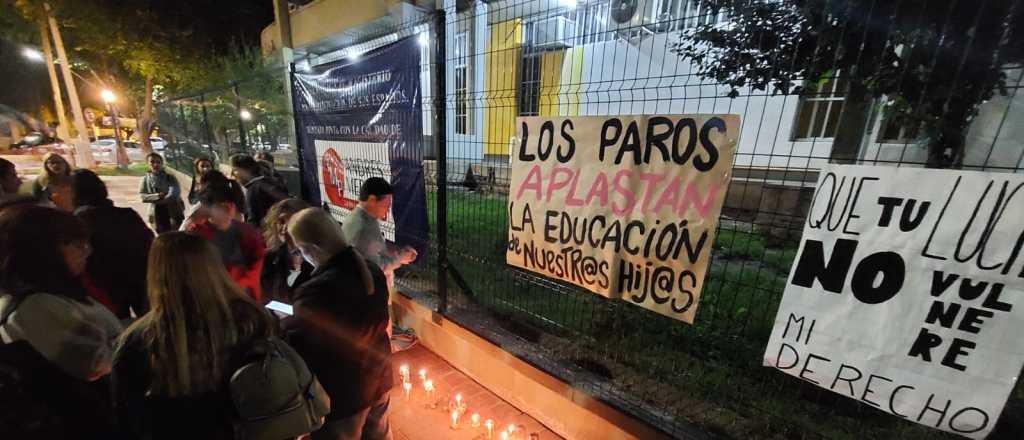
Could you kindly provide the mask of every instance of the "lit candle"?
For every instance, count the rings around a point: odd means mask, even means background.
[[[456,405],[455,406],[457,411],[462,412],[466,409],[465,408],[462,401],[462,397],[460,393],[455,396]]]
[[[509,425],[507,431],[510,435],[514,434],[515,430],[515,425]]]
[[[436,407],[436,403],[434,399],[435,395],[434,393],[435,389],[432,380],[425,380],[424,385],[425,391],[427,392],[428,404],[432,407]]]
[[[471,417],[471,426],[474,428],[478,428],[480,425],[480,418],[479,414],[473,414]]]
[[[400,374],[404,383],[409,381],[409,377],[410,371],[408,365],[402,365],[400,368]]]
[[[454,409],[451,413],[451,429],[456,430],[458,429],[458,425],[459,411]]]
[[[502,431],[500,435],[501,439],[504,440],[508,440],[509,438],[509,433],[506,431]]]
[[[422,382],[427,380],[427,371],[424,367],[424,369],[419,370],[419,376]]]
[[[412,387],[412,384],[409,382],[404,382],[403,384],[403,388],[405,392],[405,396],[407,400],[409,400]]]
[[[493,429],[494,423],[491,419],[487,419],[485,422],[485,426],[487,430],[487,439],[491,439],[492,435],[492,431]]]

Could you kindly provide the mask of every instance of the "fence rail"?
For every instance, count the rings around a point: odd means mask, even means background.
[[[676,0],[651,2],[643,19],[621,23],[607,1],[517,1],[459,2],[425,17],[364,31],[346,31],[351,45],[298,62],[298,71],[310,70],[406,37],[424,40],[421,65],[422,115],[405,113],[392,116],[424,118],[421,154],[414,158],[423,164],[429,234],[419,238],[428,251],[418,263],[398,271],[401,290],[515,355],[677,438],[953,438],[760,366],[796,250],[819,167],[835,159],[844,107],[854,104],[842,72],[793,80],[803,89],[765,91],[746,86],[735,89],[701,75],[695,64],[674,51],[701,29],[728,26],[759,2]],[[688,113],[740,113],[742,126],[726,202],[719,222],[710,267],[693,326],[617,301],[608,301],[585,290],[506,265],[509,151],[518,115],[567,116]],[[160,105],[160,129],[170,141],[171,164],[189,171],[191,158],[207,154],[223,160],[233,151],[271,149],[284,167],[316,167],[317,163],[303,162],[299,150],[313,148],[296,140],[286,85],[293,72],[280,68],[193,96],[179,98]],[[986,99],[966,134],[963,168],[1020,173],[1024,151],[1020,89],[1024,69],[1012,63],[1003,66],[1005,91]],[[891,102],[880,96],[869,99],[854,162],[882,166],[922,166],[930,157],[922,125],[889,118]],[[992,438],[1014,438],[1024,425],[1024,388],[1018,383]],[[869,1],[864,8],[882,7],[882,2]],[[788,63],[805,62],[779,53]]]

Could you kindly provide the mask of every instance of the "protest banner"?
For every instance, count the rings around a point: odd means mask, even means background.
[[[984,438],[993,428],[1024,364],[1024,313],[1021,295],[1024,284],[1024,258],[1020,253],[1024,240],[1024,176],[1000,173],[843,165],[830,165],[822,168],[800,245],[764,356],[764,364],[904,419],[973,438]]]
[[[357,205],[360,186],[368,177],[382,177],[394,188],[392,209],[381,226],[386,239],[401,246],[411,246],[423,255],[427,251],[428,229],[423,161],[424,149],[420,45],[413,36],[364,52],[357,58],[349,57],[293,73],[292,85],[304,194],[308,200],[317,205],[322,204],[342,223]]]
[[[509,233],[506,263],[583,287],[605,297],[625,300],[664,315],[692,324],[708,265],[718,219],[728,186],[740,121],[737,115],[662,115],[578,117],[519,117],[517,147],[512,153],[510,191],[508,207]]]

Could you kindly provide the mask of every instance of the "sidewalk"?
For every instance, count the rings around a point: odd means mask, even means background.
[[[487,440],[485,420],[492,419],[494,423],[492,439],[501,440],[500,433],[511,425],[516,425],[516,432],[511,438],[518,440],[547,439],[557,439],[561,438],[532,418],[498,397],[454,368],[438,356],[421,345],[417,345],[411,349],[395,354],[393,360],[396,387],[391,392],[391,422],[396,440],[429,440],[442,439]],[[446,408],[446,403],[454,400],[456,394],[461,394],[467,409],[458,421],[458,429],[451,429],[451,410]],[[428,408],[428,399],[418,375],[422,368],[426,368],[428,380],[432,380],[436,390],[434,401],[439,402],[436,408]],[[406,399],[399,373],[401,365],[409,365],[412,387],[410,398]],[[471,416],[475,413],[480,415],[480,426],[476,428],[471,427]]]

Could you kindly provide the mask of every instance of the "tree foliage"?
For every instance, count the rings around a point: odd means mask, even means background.
[[[700,75],[730,86],[732,98],[744,87],[781,93],[806,93],[805,81],[812,83],[837,74],[849,84],[848,99],[886,97],[886,116],[900,124],[919,124],[929,146],[928,165],[934,167],[960,166],[963,162],[965,133],[980,106],[997,92],[1006,94],[1005,66],[1022,60],[1024,47],[1024,2],[1007,0],[703,0],[715,10],[725,9],[729,18],[725,23],[701,25],[686,32],[672,50],[692,61]],[[846,106],[840,124],[856,121],[856,106]],[[859,143],[859,139],[841,139],[838,133],[836,142]]]

